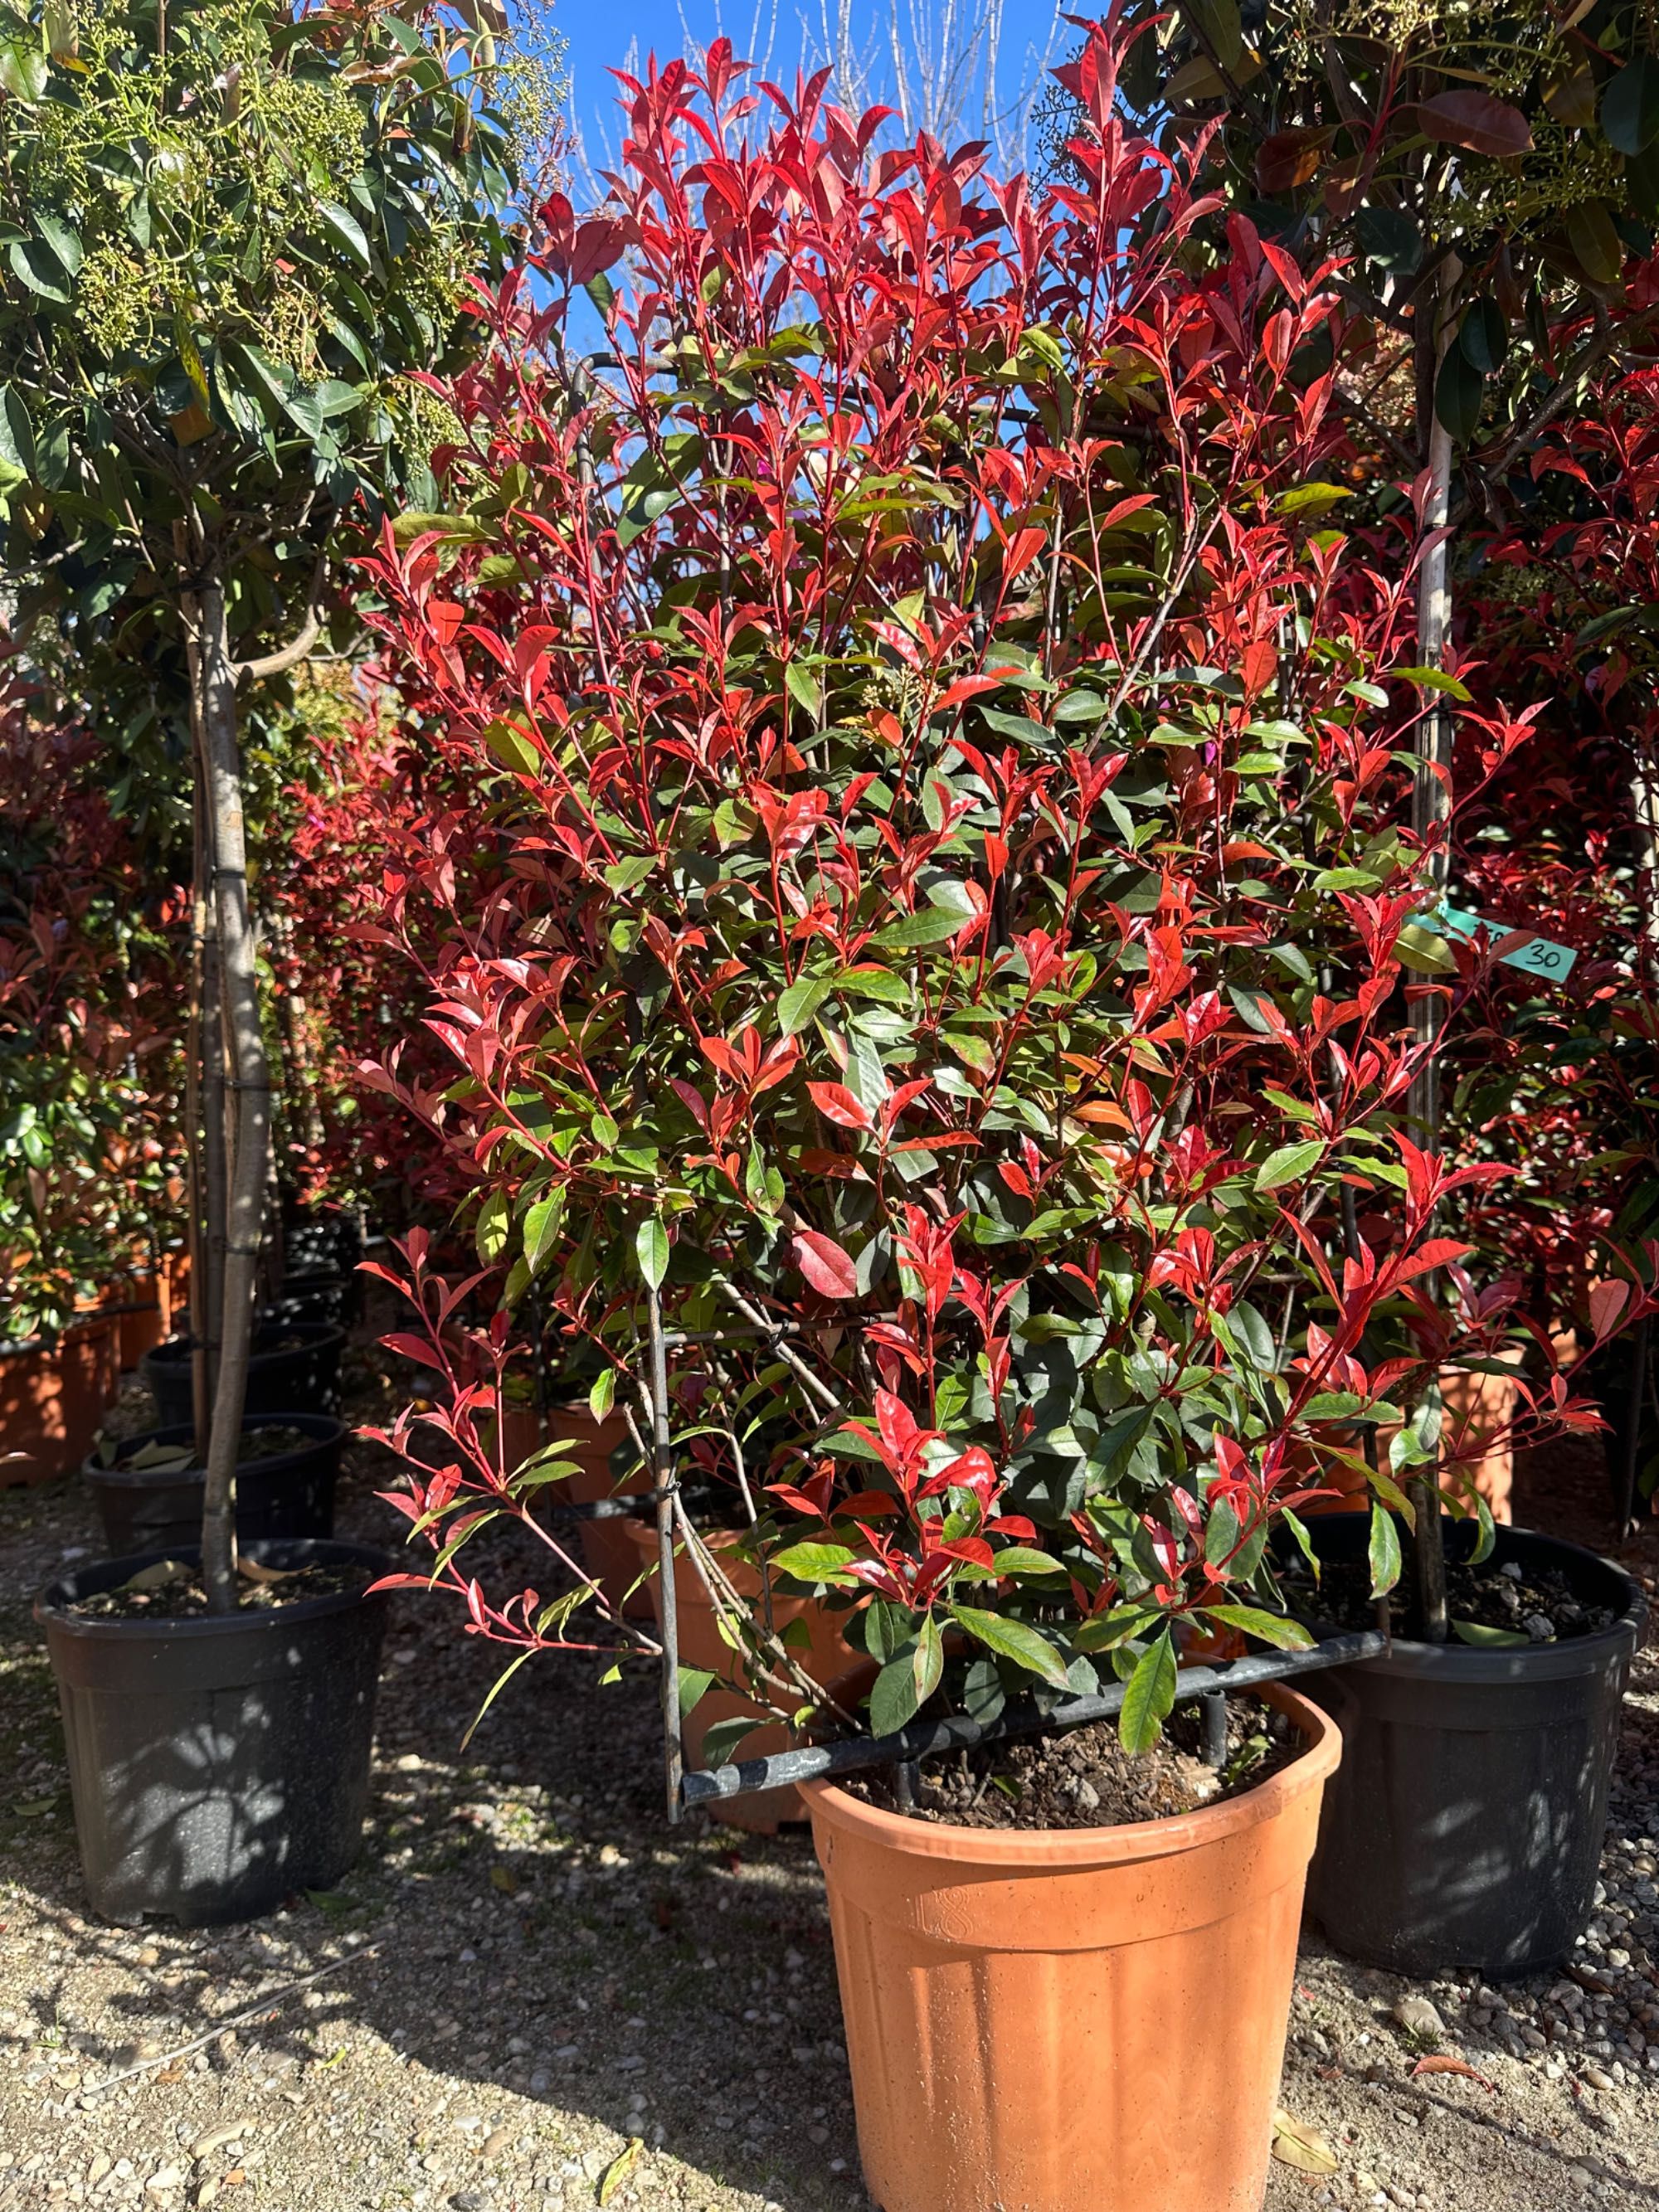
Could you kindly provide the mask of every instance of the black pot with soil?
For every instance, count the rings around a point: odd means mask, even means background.
[[[321,1269],[287,1274],[275,1295],[259,1309],[259,1322],[320,1324],[344,1327],[356,1318],[360,1304],[356,1277]]]
[[[1341,1765],[1327,1788],[1307,1911],[1340,1952],[1401,1974],[1476,1972],[1487,1980],[1517,1977],[1567,1956],[1592,1911],[1626,1680],[1646,1620],[1642,1590],[1622,1570],[1577,1546],[1501,1527],[1491,1558],[1477,1570],[1468,1565],[1479,1533],[1472,1522],[1446,1523],[1449,1608],[1462,1633],[1442,1646],[1395,1638],[1389,1652],[1370,1662],[1309,1676],[1306,1692],[1337,1718],[1345,1741]],[[1366,1515],[1316,1518],[1308,1531],[1325,1571],[1318,1597],[1304,1587],[1293,1601],[1320,1625],[1369,1626]]]
[[[279,1413],[335,1414],[339,1409],[341,1358],[344,1342],[343,1328],[329,1322],[264,1321],[255,1328],[244,1410],[245,1415]],[[185,1425],[193,1420],[191,1340],[182,1337],[172,1339],[143,1357],[139,1373],[155,1400],[161,1428]]]
[[[255,1416],[244,1423],[236,1477],[238,1540],[331,1536],[333,1531],[336,1484],[348,1431],[343,1423],[327,1415],[276,1413]],[[122,1440],[108,1449],[117,1455],[111,1465],[89,1457],[82,1473],[100,1511],[110,1553],[117,1556],[188,1548],[200,1541],[205,1476],[193,1453],[193,1429],[187,1423]]]
[[[356,1216],[337,1208],[310,1209],[284,1208],[282,1244],[285,1268],[289,1273],[329,1272],[349,1277],[363,1257],[362,1237]]]
[[[373,1547],[338,1541],[287,1540],[248,1546],[244,1607],[232,1614],[208,1614],[198,1587],[199,1551],[179,1563],[154,1556],[105,1562],[55,1582],[35,1603],[59,1692],[82,1868],[93,1908],[120,1923],[164,1913],[189,1926],[239,1920],[269,1911],[297,1890],[331,1887],[357,1857],[368,1802],[375,1694],[390,1595],[368,1589],[393,1564]]]

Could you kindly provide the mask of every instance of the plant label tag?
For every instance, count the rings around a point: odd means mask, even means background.
[[[1534,936],[1500,956],[1502,962],[1547,980],[1565,981],[1576,963],[1577,951],[1540,936]],[[1445,905],[1434,914],[1422,914],[1413,918],[1418,926],[1437,935],[1455,937],[1465,941],[1472,941],[1483,928],[1492,942],[1513,933],[1478,915]]]

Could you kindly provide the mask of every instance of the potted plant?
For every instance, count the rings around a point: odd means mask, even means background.
[[[1282,1525],[1300,1559],[1328,1425],[1402,1420],[1389,1389],[1414,1363],[1366,1358],[1372,1323],[1467,1251],[1434,1218],[1488,1164],[1453,1170],[1401,1126],[1418,1066],[1401,962],[1425,894],[1398,753],[1420,715],[1407,592],[1336,530],[1332,370],[1348,336],[1328,266],[1305,266],[1240,220],[1217,240],[1185,147],[1126,135],[1114,110],[1123,27],[1094,28],[1066,82],[1081,111],[1060,182],[1037,200],[926,143],[896,156],[815,99],[752,141],[729,47],[629,85],[631,159],[612,210],[580,227],[553,206],[535,305],[510,286],[488,308],[501,355],[447,393],[468,435],[446,458],[447,526],[391,533],[371,571],[405,684],[477,776],[513,866],[487,901],[456,893],[447,854],[419,878],[450,916],[431,1023],[453,1058],[448,1086],[375,1078],[442,1136],[476,1189],[475,1226],[502,1359],[531,1292],[617,1370],[653,1452],[659,1571],[702,1554],[684,1474],[705,1447],[751,1486],[762,1589],[842,1609],[867,1679],[815,1687],[757,1599],[721,1609],[750,1692],[774,1725],[894,1731],[941,1710],[1035,1724],[1063,1698],[1123,1686],[1118,1735],[890,1784],[890,1799],[808,1790],[830,1895],[867,2181],[886,2209],[1260,2203],[1305,1869],[1337,1739],[1316,1708],[1286,1691],[1235,1715],[1218,1783],[1180,1710],[1182,1654],[1220,1638],[1299,1650],[1268,1539]],[[457,1453],[407,1500],[477,1631],[534,1651],[540,1594],[489,1598],[454,1551],[528,1485]],[[607,361],[573,362],[566,318],[584,282],[606,316]],[[1379,1510],[1368,1599],[1398,1573],[1394,1522]],[[713,1685],[695,1669],[666,1703],[672,1797],[680,1711]],[[386,912],[417,961],[401,876]]]
[[[48,613],[73,649],[67,672],[112,724],[121,688],[170,681],[195,771],[194,978],[189,1100],[201,1544],[174,1559],[118,1560],[55,1582],[36,1607],[60,1689],[83,1869],[95,1909],[119,1919],[155,1910],[205,1921],[263,1911],[300,1885],[329,1886],[356,1852],[366,1797],[375,1674],[387,1602],[365,1547],[318,1540],[237,1545],[235,1502],[267,1177],[270,1088],[247,861],[239,690],[276,681],[311,652],[327,618],[331,531],[344,510],[423,483],[428,440],[401,376],[465,350],[460,270],[501,265],[513,156],[505,126],[486,103],[490,39],[364,9],[301,14],[256,0],[215,0],[165,21],[138,3],[43,32],[18,16],[3,198],[15,277],[0,307],[0,357],[9,396],[0,451],[21,623]],[[166,163],[134,172],[132,145],[174,149]]]

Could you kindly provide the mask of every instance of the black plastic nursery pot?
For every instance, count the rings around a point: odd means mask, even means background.
[[[289,1273],[325,1271],[349,1275],[362,1258],[362,1239],[355,1217],[337,1209],[312,1210],[284,1209],[282,1250]]]
[[[155,1913],[191,1926],[249,1918],[270,1911],[297,1889],[331,1887],[357,1857],[368,1802],[375,1693],[390,1595],[349,1589],[265,1610],[195,1619],[82,1619],[66,1610],[75,1601],[125,1583],[157,1554],[104,1563],[56,1582],[36,1601],[59,1692],[82,1868],[93,1908],[107,1920],[130,1923]],[[314,1564],[362,1567],[372,1581],[393,1564],[373,1547],[343,1541],[293,1540],[249,1545],[246,1553],[267,1566],[289,1568]]]
[[[242,1462],[236,1473],[236,1525],[240,1540],[332,1535],[336,1485],[348,1431],[343,1422],[326,1415],[283,1413],[256,1416],[244,1423],[244,1432],[276,1429],[300,1431],[305,1443]],[[82,1468],[83,1479],[100,1510],[111,1554],[180,1551],[199,1542],[204,1476],[201,1467],[106,1467],[89,1458]],[[149,1445],[190,1447],[194,1437],[187,1424],[125,1439],[122,1449],[131,1455]]]
[[[357,1304],[356,1279],[334,1271],[322,1269],[286,1275],[276,1294],[258,1310],[260,1323],[300,1323],[343,1326],[356,1316]]]
[[[272,1321],[256,1326],[245,1402],[245,1415],[284,1413],[332,1414],[338,1410],[340,1365],[345,1332],[331,1323]],[[155,1400],[161,1426],[168,1428],[191,1424],[193,1416],[190,1339],[173,1338],[143,1357],[139,1371]]]
[[[1500,1527],[1494,1563],[1561,1571],[1580,1601],[1614,1610],[1614,1625],[1599,1633],[1523,1647],[1436,1646],[1398,1638],[1381,1658],[1310,1676],[1306,1692],[1338,1720],[1345,1742],[1341,1766],[1326,1790],[1318,1847],[1309,1881],[1308,1912],[1339,1951],[1400,1973],[1475,1971],[1489,1980],[1516,1977],[1568,1955],[1592,1910],[1626,1680],[1647,1614],[1641,1589],[1617,1566],[1582,1548],[1549,1537]],[[1316,1552],[1324,1559],[1364,1557],[1369,1516],[1336,1514],[1308,1524]],[[1467,1556],[1478,1532],[1468,1522],[1447,1525],[1448,1553]]]

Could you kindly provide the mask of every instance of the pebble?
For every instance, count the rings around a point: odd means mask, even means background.
[[[1443,2042],[1446,2035],[1445,2024],[1437,2007],[1426,1997],[1413,1992],[1401,1996],[1392,2008],[1392,2017],[1400,2027],[1425,2041]]]
[[[515,2130],[512,2125],[504,2124],[497,2126],[486,2136],[481,2147],[480,2155],[489,2160],[498,2156],[511,2145],[515,2137]]]
[[[1599,2091],[1607,2092],[1613,2090],[1616,2085],[1612,2076],[1598,2065],[1586,2065],[1581,2070],[1581,2078],[1589,2086]]]
[[[182,2187],[187,2177],[185,2167],[170,2164],[161,2166],[149,2178],[144,2185],[147,2193],[161,2195]]]

